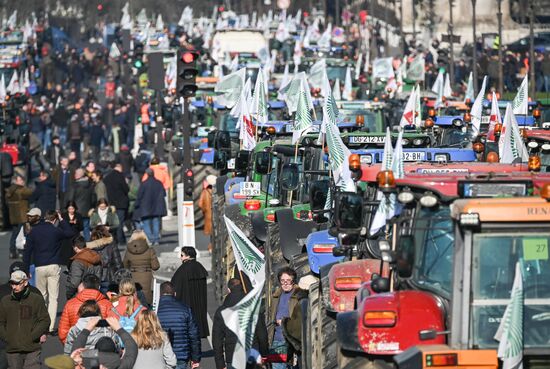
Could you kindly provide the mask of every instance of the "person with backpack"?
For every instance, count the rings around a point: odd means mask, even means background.
[[[113,317],[119,320],[121,325],[127,332],[131,333],[136,325],[136,318],[147,308],[140,303],[137,296],[135,283],[130,279],[122,279],[119,285],[119,290],[118,299],[113,305],[108,314],[109,317]]]
[[[67,301],[63,310],[59,323],[58,331],[59,337],[62,343],[65,343],[69,331],[77,322],[79,318],[78,312],[83,303],[89,300],[95,300],[100,308],[102,317],[105,318],[113,306],[109,300],[99,291],[100,285],[100,279],[96,276],[92,274],[88,274],[83,277],[81,285],[79,285],[79,291],[74,298]]]
[[[67,279],[66,290],[66,294],[68,300],[75,295],[83,277],[88,274],[92,274],[101,279],[102,271],[101,256],[95,251],[87,248],[85,239],[81,236],[77,236],[73,241],[73,249],[75,254],[71,259],[72,261]]]
[[[106,291],[108,286],[115,281],[115,273],[123,267],[120,251],[114,242],[113,238],[106,226],[102,225],[98,225],[92,232],[92,241],[87,243],[87,248],[97,251],[101,255],[102,273],[101,281],[102,291]]]

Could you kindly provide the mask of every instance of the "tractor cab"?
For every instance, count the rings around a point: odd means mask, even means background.
[[[455,241],[456,234],[451,217],[453,201],[459,198],[475,199],[479,198],[522,197],[538,192],[545,183],[550,183],[550,175],[523,173],[471,175],[451,174],[435,176],[415,175],[392,181],[390,176],[383,176],[379,186],[386,189],[386,194],[395,194],[400,213],[387,224],[387,238],[378,241],[381,259],[391,264],[392,271],[388,277],[382,270],[358,291],[356,297],[356,310],[337,314],[337,334],[343,355],[342,362],[365,360],[365,364],[376,359],[391,362],[393,356],[412,346],[422,344],[444,344],[446,340],[444,334],[450,322],[451,300],[453,289],[453,276]],[[439,333],[423,337],[419,332],[429,330]]]
[[[454,247],[445,253],[443,259],[447,259],[453,273],[445,272],[450,278],[435,288],[445,285],[445,294],[451,295],[450,315],[447,319],[447,331],[425,329],[417,332],[421,340],[439,335],[448,335],[447,346],[422,346],[410,349],[394,358],[399,368],[430,368],[434,358],[447,356],[446,367],[497,367],[496,351],[499,344],[495,337],[511,298],[517,263],[521,272],[523,293],[521,326],[515,326],[517,337],[522,343],[524,368],[544,368],[550,366],[550,344],[547,338],[550,333],[550,321],[547,317],[550,306],[550,290],[547,282],[550,277],[550,263],[547,252],[550,235],[548,230],[550,209],[550,181],[538,182],[539,197],[488,198],[462,199],[455,201],[450,208],[450,218],[447,223],[454,236]]]

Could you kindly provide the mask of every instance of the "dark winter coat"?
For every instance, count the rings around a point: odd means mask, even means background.
[[[94,188],[92,184],[88,178],[85,176],[74,182],[71,188],[68,199],[75,201],[79,212],[81,213],[83,217],[87,217],[90,210],[94,208],[97,200],[95,196]]]
[[[71,299],[76,294],[78,286],[82,281],[82,279],[85,275],[90,274],[96,275],[100,280],[102,277],[102,270],[101,255],[96,251],[85,248],[71,258],[72,261],[67,280],[66,288],[67,300]]]
[[[241,286],[234,288],[226,297],[220,307],[216,310],[213,321],[212,342],[216,367],[217,369],[230,368],[237,341],[237,337],[225,324],[221,311],[236,304],[246,296]],[[260,314],[257,321],[253,347],[257,348],[262,356],[267,356],[268,352],[268,342],[267,331],[263,314]]]
[[[124,268],[129,269],[132,273],[132,279],[136,284],[140,284],[148,304],[152,304],[152,289],[153,271],[160,269],[160,264],[154,249],[149,247],[146,237],[144,232],[135,232],[127,245],[127,251],[125,254],[123,262]]]
[[[119,172],[116,170],[112,170],[102,179],[105,185],[107,190],[107,194],[110,200],[110,204],[116,207],[116,209],[125,210],[129,209],[129,187],[126,181],[124,174]]]
[[[33,191],[29,188],[14,184],[6,190],[6,203],[8,207],[9,211],[9,217],[11,225],[24,224],[27,220],[26,215],[29,210],[29,199],[32,195]]]
[[[44,300],[41,296],[33,292],[27,287],[24,293],[18,298],[12,294],[3,297],[0,301],[0,338],[7,343],[6,348],[7,353],[32,352],[41,350],[40,337],[49,330],[50,320]]]
[[[113,242],[113,237],[105,237],[100,239],[93,241],[87,243],[87,248],[97,251],[101,255],[102,271],[102,276],[101,278],[102,282],[111,283],[116,283],[115,276],[116,272],[123,267],[120,252],[117,246]]]
[[[121,150],[117,155],[117,161],[121,164],[123,172],[123,175],[129,178],[131,177],[133,166],[134,168],[134,160],[132,155],[130,151],[128,150]],[[147,168],[147,166],[144,167]]]
[[[52,167],[56,167],[55,166],[59,161],[60,157],[65,155],[64,149],[61,145],[57,145],[51,144],[47,149],[46,151],[45,158],[50,165]]]
[[[102,222],[100,217],[98,213],[98,209],[96,208],[89,211],[88,215],[90,219],[90,226],[92,229],[99,225],[103,225],[108,226],[111,233],[116,230],[119,226],[119,220],[116,214],[116,210],[114,206],[108,207],[105,224]]]
[[[32,257],[35,265],[37,267],[55,264],[60,265],[62,264],[60,253],[61,251],[61,242],[65,239],[71,238],[75,235],[71,226],[63,219],[57,227],[48,222],[42,221],[33,226],[26,239],[26,248],[25,246],[23,261],[27,271]]]
[[[171,280],[176,293],[176,298],[191,308],[196,319],[200,330],[201,338],[205,338],[209,335],[209,331],[207,319],[207,281],[208,274],[205,268],[197,261],[192,259],[184,262],[176,271]]]
[[[50,210],[55,210],[56,206],[57,196],[55,184],[49,177],[45,180],[36,182],[35,188],[29,201],[34,204],[34,206],[40,209],[43,215]]]
[[[51,178],[53,179],[56,185],[57,193],[60,194],[62,193],[62,188],[63,172],[62,168],[58,165],[53,169]],[[74,169],[69,168],[66,173],[67,178],[66,179],[66,184],[65,193],[69,193],[71,189],[74,182]],[[62,208],[67,204],[61,204]],[[65,200],[69,200],[68,198]]]
[[[164,217],[167,213],[166,205],[164,199],[165,195],[165,191],[162,183],[153,177],[151,177],[140,184],[135,205],[135,212],[137,212],[136,216],[142,219],[152,217]]]
[[[276,320],[276,316],[280,297],[283,292],[280,287],[275,290],[272,298],[271,309],[268,316],[269,322],[273,322]],[[294,310],[298,304],[299,298],[299,293],[300,289],[296,286],[289,301],[288,310],[290,315]],[[275,327],[271,325],[269,332],[268,331],[269,336],[270,344],[273,339],[274,335]]]
[[[75,254],[72,245],[72,239],[66,239],[62,241],[61,254],[61,259],[63,265],[69,266],[72,261],[71,259]],[[74,234],[77,235],[83,230],[83,220],[81,214],[76,211],[74,217],[71,222],[68,212],[62,213],[62,218],[67,221],[73,230]]]
[[[159,305],[157,311],[157,315],[163,329],[167,334],[178,361],[187,361],[191,360],[195,362],[199,362],[201,358],[201,339],[199,335],[199,330],[195,319],[190,308],[186,305],[177,300],[174,296],[166,295],[160,296]]]

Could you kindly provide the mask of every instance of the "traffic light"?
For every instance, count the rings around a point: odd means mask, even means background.
[[[180,51],[178,54],[178,58],[177,73],[178,75],[176,88],[178,97],[186,98],[195,96],[198,87],[196,84],[196,77],[198,73],[196,62],[199,56],[198,52],[194,51]]]
[[[184,173],[184,201],[193,201],[194,183],[194,174],[192,170],[191,169],[187,169]]]

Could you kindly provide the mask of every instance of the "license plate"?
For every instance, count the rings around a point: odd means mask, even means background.
[[[350,144],[383,144],[385,141],[385,136],[351,136],[349,139]]]
[[[481,121],[482,124],[488,124],[490,120],[490,116],[482,116]]]
[[[241,182],[240,185],[240,195],[245,196],[259,196],[260,194],[260,187],[261,183],[259,182]]]
[[[425,160],[425,152],[404,152],[403,155],[403,160],[406,161],[421,161]]]
[[[235,169],[235,159],[230,159],[227,163],[227,169]]]
[[[430,174],[449,173],[468,173],[469,171],[468,169],[464,168],[421,168],[417,170],[417,173],[426,174]]]

